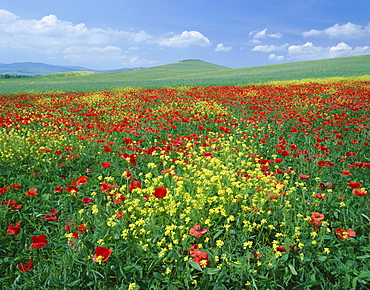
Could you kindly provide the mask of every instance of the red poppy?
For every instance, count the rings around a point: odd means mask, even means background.
[[[40,249],[42,248],[46,245],[48,244],[45,233],[41,235],[37,235],[32,237],[32,239],[33,243],[28,247],[30,248],[36,249]]]
[[[11,200],[7,201],[2,201],[3,206],[4,205],[7,205],[10,211],[11,210],[18,210],[22,208],[22,205],[18,203],[14,200]]]
[[[95,254],[92,258],[93,260],[97,262],[106,261],[110,256],[113,250],[114,249],[109,249],[105,247],[96,247],[95,250]]]
[[[22,223],[18,222],[13,226],[12,224],[8,223],[8,225],[7,234],[12,235],[18,235],[20,232],[20,228],[21,224]]]
[[[30,259],[32,258],[28,259],[28,263],[27,264],[21,263],[17,265],[18,269],[22,272],[26,272],[32,269],[34,269],[32,265],[32,259]]]
[[[43,218],[44,219],[52,222],[56,222],[57,220],[57,216],[58,212],[54,209],[52,209],[50,214],[45,215]]]
[[[54,187],[54,193],[62,193],[63,189],[63,187],[59,186],[58,187]]]
[[[131,191],[137,188],[142,188],[142,184],[136,180],[134,180],[130,183],[129,187],[129,191]]]
[[[198,245],[194,244],[190,249],[188,249],[189,254],[194,257],[192,260],[193,261],[197,263],[202,267],[204,268],[208,266],[210,262],[209,258],[208,257],[208,253],[201,251],[198,249]]]
[[[299,179],[308,179],[310,176],[311,175],[307,175],[299,174],[298,180]]]
[[[82,203],[83,201],[84,205],[92,205],[93,199],[93,198],[84,197],[83,199],[82,197]]]
[[[167,192],[167,189],[164,187],[159,187],[158,189],[157,187],[153,193],[154,196],[158,198],[162,198],[166,196]]]
[[[31,197],[36,196],[38,195],[37,190],[37,188],[33,188],[29,189],[26,193],[25,191],[25,196],[29,196]]]
[[[363,190],[358,188],[354,188],[352,191],[353,194],[357,196],[367,196],[368,194],[369,193],[365,190]]]
[[[337,235],[338,233],[338,239],[343,240],[341,241],[347,240],[351,237],[356,237],[356,234],[354,230],[350,228],[347,230],[342,229],[338,228],[335,232]]]
[[[347,184],[346,185],[352,188],[360,188],[363,186],[358,182],[349,181],[351,182]]]
[[[312,214],[312,218],[313,220],[317,220],[320,221],[324,219],[324,214],[319,213],[317,212],[313,212]]]
[[[123,214],[122,211],[118,211],[116,214],[116,219],[122,219],[123,218]]]
[[[203,228],[201,228],[200,224],[196,224],[194,227],[189,230],[190,234],[194,236],[195,237],[200,237],[204,234],[208,232],[208,230]]]
[[[101,164],[103,168],[109,168],[111,166],[111,162],[102,162]]]

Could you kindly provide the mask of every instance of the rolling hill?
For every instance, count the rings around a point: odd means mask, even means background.
[[[33,91],[95,91],[116,89],[126,87],[151,88],[170,86],[174,87],[185,86],[237,85],[278,81],[335,77],[349,77],[370,75],[370,55],[312,61],[299,62],[234,69],[198,60],[188,60],[155,67],[129,71],[110,73],[83,73],[53,74],[22,79],[14,79],[0,80],[0,94],[17,93]]]

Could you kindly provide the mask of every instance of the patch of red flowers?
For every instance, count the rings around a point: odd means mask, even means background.
[[[337,235],[338,239],[343,240],[341,241],[347,240],[351,237],[356,237],[356,232],[351,228],[350,228],[347,230],[342,229],[338,228],[335,232],[338,236]]]
[[[354,188],[352,191],[353,194],[357,196],[362,196],[360,197],[364,196],[367,196],[368,194],[369,193],[365,190],[360,189],[358,188]]]

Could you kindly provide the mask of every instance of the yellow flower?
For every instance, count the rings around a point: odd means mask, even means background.
[[[330,252],[329,248],[324,248],[324,252],[325,254],[329,254]]]
[[[216,243],[216,244],[220,249],[224,244],[225,243],[221,240],[217,240]]]
[[[132,283],[130,283],[128,287],[128,290],[132,290],[135,289],[136,285],[136,283],[134,282]]]

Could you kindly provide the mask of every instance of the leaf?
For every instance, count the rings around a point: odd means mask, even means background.
[[[223,232],[225,230],[221,229],[223,230],[219,230],[214,236],[213,239],[215,239],[219,237]]]
[[[327,258],[327,256],[318,256],[317,260],[318,258],[318,261],[322,262],[326,260]]]
[[[190,266],[197,270],[202,272],[203,270],[198,263],[197,263],[193,261],[189,260],[188,263],[189,261]]]
[[[365,280],[368,280],[369,282],[370,278],[370,271],[361,271],[358,277],[362,279],[364,278],[368,278]]]
[[[216,274],[222,269],[216,268],[209,268],[206,270],[207,274],[212,275]]]
[[[358,256],[355,258],[360,259],[365,259],[370,258],[370,255],[364,255],[362,256]]]
[[[285,262],[287,261],[289,257],[289,253],[288,252],[284,252],[283,251],[282,256],[280,260],[280,261],[284,263]]]
[[[290,270],[293,275],[297,275],[298,274],[293,265],[289,264],[288,265],[288,266]]]
[[[162,280],[165,278],[159,273],[158,272],[154,272],[153,274],[157,279]]]

